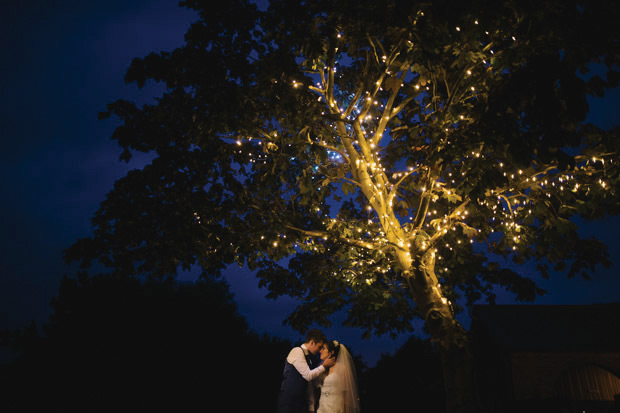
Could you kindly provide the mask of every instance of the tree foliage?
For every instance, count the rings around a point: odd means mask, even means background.
[[[84,268],[99,262],[119,274],[163,277],[198,264],[206,273],[217,274],[234,262],[256,271],[261,286],[266,286],[272,299],[285,294],[301,298],[299,308],[285,320],[298,329],[316,322],[329,325],[329,315],[345,309],[347,325],[363,327],[368,335],[411,331],[413,317],[423,317],[434,339],[440,342],[459,328],[454,316],[460,296],[468,303],[493,298],[496,285],[514,293],[521,300],[532,300],[543,291],[511,264],[535,263],[544,278],[553,270],[587,277],[597,265],[609,263],[605,247],[599,240],[580,237],[574,218],[592,220],[619,213],[618,129],[606,131],[584,122],[589,111],[588,98],[602,96],[619,81],[618,3],[610,1],[426,1],[272,1],[264,12],[244,0],[214,3],[188,0],[181,3],[197,11],[201,18],[190,27],[183,48],[134,59],[125,79],[141,86],[150,81],[164,83],[167,91],[153,103],[139,107],[125,100],[112,103],[102,117],[117,116],[122,123],[113,134],[128,161],[136,151],[154,154],[153,162],[117,181],[93,219],[94,233],[66,250],[67,261],[79,260]]]

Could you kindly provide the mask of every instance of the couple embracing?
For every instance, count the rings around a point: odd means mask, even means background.
[[[307,332],[305,341],[302,345],[291,350],[286,359],[278,402],[278,413],[306,413],[310,412],[323,413],[359,413],[360,409],[356,380],[355,368],[351,356],[346,347],[335,340],[327,340],[325,335],[319,330],[313,329]],[[315,360],[316,354],[320,354],[320,361]]]

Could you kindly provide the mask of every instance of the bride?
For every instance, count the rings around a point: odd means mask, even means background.
[[[320,357],[323,361],[329,358],[334,357],[336,361],[335,365],[326,370],[318,379],[318,383],[321,389],[317,413],[360,413],[360,408],[357,388],[355,368],[350,354],[345,346],[335,340],[325,343],[320,350]]]

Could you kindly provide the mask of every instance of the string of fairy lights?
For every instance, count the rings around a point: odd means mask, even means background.
[[[533,206],[543,198],[560,198],[569,192],[583,197],[597,185],[601,189],[608,189],[605,177],[583,179],[586,172],[591,176],[614,162],[612,156],[587,158],[576,164],[572,173],[564,173],[553,167],[541,171],[532,166],[524,170],[512,167],[480,150],[464,153],[458,164],[446,169],[445,176],[434,177],[434,181],[424,182],[430,173],[428,165],[417,163],[402,170],[389,171],[382,163],[382,154],[386,149],[386,122],[402,113],[408,104],[421,106],[422,96],[434,93],[433,79],[421,80],[409,72],[410,65],[405,66],[407,74],[403,75],[401,68],[392,68],[400,50],[395,49],[377,59],[382,68],[372,88],[361,93],[339,93],[351,100],[338,102],[335,97],[339,79],[346,70],[338,71],[336,60],[333,66],[323,63],[320,70],[310,72],[312,81],[290,80],[290,87],[317,95],[317,101],[323,103],[326,128],[333,134],[329,137],[308,135],[309,142],[328,151],[329,162],[342,164],[350,174],[340,178],[341,182],[353,183],[357,188],[370,188],[364,205],[369,215],[367,221],[343,221],[336,217],[324,217],[323,228],[294,241],[295,248],[304,251],[331,251],[328,241],[348,243],[358,248],[359,258],[342,270],[342,276],[350,282],[361,281],[371,285],[375,273],[385,274],[391,270],[393,263],[385,251],[401,252],[412,262],[411,252],[430,253],[439,273],[448,275],[449,267],[444,256],[466,245],[484,241],[495,234],[510,241],[512,251],[517,251],[527,232],[526,217],[531,216]],[[462,183],[468,179],[466,163],[475,161],[495,165],[507,183],[505,187],[489,189],[483,199],[464,200],[459,192]],[[265,165],[277,150],[276,138],[284,138],[273,131],[260,137],[241,137],[235,140],[236,153],[245,155],[251,164]],[[407,200],[399,192],[406,189],[420,200],[429,198],[428,207],[418,227],[412,226],[417,210],[407,203],[409,213],[400,220],[393,209]],[[444,128],[447,146],[454,129],[466,127],[469,118],[467,113],[461,113]],[[489,234],[467,224],[474,211],[481,216],[488,216]],[[400,96],[401,106],[394,105],[394,97],[403,91],[406,83],[414,82],[415,96]],[[462,90],[464,100],[476,99],[481,91],[472,84]],[[490,57],[502,52],[489,43],[481,44],[481,54]],[[287,237],[283,232],[270,241],[271,246],[278,248]],[[463,76],[474,81],[475,67],[465,67]],[[487,57],[478,62],[487,74],[491,64]],[[352,233],[347,237],[340,235],[345,227]],[[338,40],[344,41],[345,33],[338,32]],[[408,39],[406,47],[412,48],[415,44]],[[354,177],[363,177],[364,182],[355,181]],[[335,53],[340,53],[344,60],[345,54],[336,48]],[[456,33],[462,33],[461,27],[455,27]],[[518,42],[514,36],[508,36],[514,43]],[[350,140],[350,148],[346,147],[345,140]]]

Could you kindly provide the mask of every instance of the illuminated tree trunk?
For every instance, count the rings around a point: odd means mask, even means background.
[[[425,320],[426,327],[439,354],[442,366],[447,412],[452,413],[472,413],[477,411],[475,402],[476,398],[473,369],[473,362],[469,339],[466,332],[454,316],[450,303],[441,293],[440,286],[434,271],[434,264],[435,256],[434,252],[428,251],[414,257],[410,269],[404,272],[412,295]]]
[[[442,363],[447,409],[448,413],[476,413],[474,401],[473,366],[469,342],[466,332],[456,319],[449,302],[441,292],[441,287],[434,271],[435,261],[435,249],[416,244],[415,231],[407,233],[401,225],[394,212],[392,203],[396,193],[394,188],[388,190],[388,179],[379,166],[379,159],[373,155],[372,148],[357,121],[353,125],[361,152],[357,152],[350,139],[343,138],[343,142],[354,167],[351,171],[371,207],[375,210],[393,252],[407,282],[412,296],[424,318],[426,326],[437,349]],[[420,228],[425,218],[430,200],[430,194],[421,197],[418,213],[412,225]],[[429,170],[426,180],[429,190],[437,179],[434,170]],[[343,122],[336,122],[337,126],[342,137],[346,136],[346,128]],[[466,202],[453,210],[454,215],[468,203]],[[438,230],[435,242],[444,234]]]

